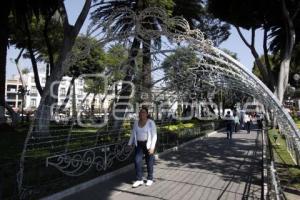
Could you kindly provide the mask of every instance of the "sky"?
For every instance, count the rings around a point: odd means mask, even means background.
[[[240,38],[240,37],[234,27],[230,29],[231,34],[229,38],[220,45],[220,48],[225,48],[237,54],[239,60],[243,65],[249,69],[252,69],[254,59],[249,49]],[[74,24],[84,4],[84,0],[66,0],[65,2],[70,24]],[[13,46],[8,49],[7,60],[7,69],[6,76],[8,80],[13,74],[18,74],[17,69],[14,63],[14,59],[17,57],[20,50],[14,48]],[[262,39],[262,32],[257,30],[256,37],[256,47],[259,54],[263,53],[262,46]],[[21,59],[19,63],[20,68],[27,68],[31,69],[31,63],[29,59]],[[242,32],[247,40],[250,41],[251,35],[249,31],[243,30]],[[80,32],[85,32],[88,24],[88,20],[86,20]]]

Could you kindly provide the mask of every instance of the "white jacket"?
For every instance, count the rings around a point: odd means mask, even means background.
[[[157,138],[157,133],[156,126],[154,121],[150,119],[148,119],[145,125],[147,127],[145,127],[147,131],[147,145],[146,143],[147,149],[154,149],[156,144]],[[138,125],[138,121],[135,121],[134,124],[133,128],[128,145],[136,144],[134,145],[137,146],[137,135],[136,137]]]

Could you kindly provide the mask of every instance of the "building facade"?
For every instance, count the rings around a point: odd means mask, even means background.
[[[15,111],[20,112],[24,103],[23,108],[25,112],[34,112],[39,105],[41,98],[37,89],[35,81],[33,72],[31,72],[22,76],[25,91],[23,100],[21,92],[22,82],[19,76],[14,76],[10,79],[6,79],[6,91],[5,93],[6,101]],[[75,106],[77,111],[79,108],[90,109],[92,103],[94,104],[93,108],[94,108],[96,112],[103,112],[108,109],[111,101],[114,97],[114,93],[112,90],[108,90],[108,94],[89,94],[87,97],[87,92],[84,91],[85,84],[83,79],[78,78],[74,80],[75,90],[75,95],[73,95],[73,90],[72,86],[70,89],[69,99],[66,105],[66,110],[72,113],[73,99],[75,99]],[[60,106],[62,105],[67,97],[67,92],[69,88],[71,83],[72,77],[64,76],[61,81],[56,84],[59,84],[58,91],[58,96],[54,95],[55,98],[57,98],[57,105]],[[39,75],[40,81],[42,88],[44,88],[46,83],[46,79],[45,75],[41,74]]]
[[[8,105],[9,105],[16,111],[18,111],[22,106],[22,97],[19,91],[20,91],[21,87],[22,87],[22,83],[20,79],[16,77],[12,77],[11,79],[6,80],[5,98]]]

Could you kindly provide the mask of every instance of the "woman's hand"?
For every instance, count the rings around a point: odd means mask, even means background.
[[[149,149],[148,151],[150,155],[154,154],[154,149]]]

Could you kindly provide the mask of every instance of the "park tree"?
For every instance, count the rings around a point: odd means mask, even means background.
[[[6,106],[5,99],[5,91],[6,69],[6,64],[7,48],[9,43],[9,39],[11,34],[13,30],[10,29],[11,20],[10,17],[13,16],[13,20],[15,24],[21,25],[25,23],[29,23],[33,16],[41,16],[39,15],[47,16],[51,15],[54,11],[58,9],[59,5],[63,0],[39,0],[35,1],[29,0],[25,0],[21,1],[17,0],[10,0],[12,1],[7,1],[1,6],[0,11],[0,23],[1,27],[0,36],[0,124],[5,122],[4,118],[5,106]]]
[[[57,59],[53,63],[52,67],[50,61],[50,66],[51,72],[46,82],[45,86],[37,112],[35,125],[37,133],[42,133],[47,134],[49,127],[49,120],[51,117],[51,105],[57,101],[51,94],[51,90],[52,84],[56,82],[56,81],[60,81],[63,76],[68,70],[70,66],[68,63],[73,61],[71,60],[76,58],[71,57],[70,53],[77,37],[82,26],[89,12],[91,6],[92,0],[86,0],[81,11],[76,20],[74,25],[70,25],[67,12],[65,8],[64,2],[61,2],[58,11],[61,17],[62,22],[63,26],[63,35],[61,45]],[[53,88],[52,93],[58,94],[58,83]],[[88,55],[88,50],[84,51],[83,50],[83,54]]]
[[[72,108],[73,117],[76,118],[76,99],[75,93],[76,89],[74,84],[75,80],[82,75],[89,74],[93,74],[102,73],[105,68],[105,53],[103,49],[98,45],[96,40],[92,38],[85,36],[79,36],[76,40],[75,44],[72,49],[71,53],[71,57],[78,58],[72,62],[68,63],[69,67],[69,71],[64,75],[72,77],[72,78],[63,103],[58,110],[63,111],[69,100],[72,87]],[[89,46],[89,54],[83,57],[80,56],[82,51],[87,47],[85,46]]]
[[[204,11],[202,1],[196,1],[164,0],[155,1],[151,0],[143,1],[138,0],[134,1],[119,1],[99,2],[95,10],[92,14],[93,25],[97,25],[97,21],[107,20],[112,12],[123,7],[128,7],[137,13],[138,13],[146,8],[154,6],[165,9],[169,17],[177,15],[183,16],[185,18],[189,21],[192,28],[199,27],[204,24],[200,22],[199,19]],[[151,96],[151,69],[152,65],[151,60],[151,52],[150,47],[153,43],[158,49],[161,45],[161,38],[142,38],[140,41],[141,36],[136,36],[133,40],[132,45],[129,52],[127,68],[124,79],[126,81],[134,81],[135,77],[134,71],[135,65],[134,61],[138,54],[140,46],[143,58],[142,61],[143,62],[141,76],[141,86],[146,94],[148,94],[148,101]],[[113,18],[114,23],[110,30],[112,35],[118,35],[122,38],[123,34],[136,28],[133,19],[128,18],[128,13],[117,15]],[[161,20],[149,16],[144,19],[143,25],[145,29],[160,31]],[[122,87],[123,89],[120,93],[120,95],[128,96],[130,93],[128,86],[123,84]],[[113,127],[115,129],[121,128],[122,121],[115,121]],[[228,29],[224,27],[224,29],[217,29],[226,33],[227,33]],[[120,99],[119,102],[125,103],[129,100],[124,99]],[[117,108],[126,110],[126,106],[121,106]],[[126,114],[121,112],[119,117],[122,117]],[[219,36],[227,34],[220,34],[218,31]],[[219,25],[217,22],[216,27]],[[108,31],[105,28],[104,31]]]
[[[104,75],[106,80],[100,77],[90,78],[85,79],[86,84],[84,89],[87,94],[88,95],[92,94],[93,96],[91,104],[91,114],[95,113],[94,112],[94,108],[95,98],[97,94],[103,94],[100,100],[100,108],[103,108],[104,101],[106,100],[109,91],[115,91],[116,96],[118,91],[117,85],[118,81],[123,80],[125,75],[126,66],[128,55],[128,49],[122,45],[118,44],[114,44],[109,46],[107,51],[105,53],[104,59],[103,63],[104,63],[103,67],[102,75]],[[108,105],[110,109],[113,105]]]
[[[290,63],[294,47],[299,41],[299,33],[300,19],[299,15],[300,7],[300,2],[291,0],[244,0],[246,1],[229,0],[225,1],[209,0],[208,3],[210,12],[216,17],[229,23],[235,26],[240,36],[246,45],[251,51],[263,79],[269,89],[275,93],[280,101],[281,103],[283,100],[283,96],[289,80]],[[255,33],[257,29],[262,29],[264,33],[263,44],[262,44],[264,51],[264,64],[255,48]],[[272,76],[272,68],[269,56],[270,52],[279,56],[279,73],[277,77]],[[252,35],[249,43],[241,32],[240,28],[251,30]]]
[[[15,24],[19,24],[21,28],[25,26],[25,31],[29,32],[27,36],[28,45],[32,44],[33,41],[28,36],[32,36],[30,32],[30,23],[35,19],[39,19],[41,15],[45,21],[44,26],[44,35],[43,39],[45,39],[50,72],[44,89],[42,92],[41,101],[36,116],[36,123],[35,121],[36,132],[42,132],[47,134],[48,125],[51,113],[50,110],[51,105],[57,100],[52,97],[50,90],[54,82],[60,81],[65,72],[68,71],[69,65],[65,64],[71,61],[69,54],[74,44],[76,38],[87,16],[91,6],[92,0],[86,0],[82,9],[74,25],[69,24],[68,15],[63,0],[59,0],[53,1],[49,0],[45,1],[33,1],[27,0],[25,1],[13,1],[9,3],[8,7],[3,6],[8,10],[8,13],[5,9],[5,16],[1,17],[1,23],[4,27],[3,35],[1,37],[1,45],[4,44],[5,48],[1,54],[6,56],[6,51],[9,35],[9,17],[11,14],[14,16]],[[58,14],[59,16],[62,27],[61,32],[62,38],[61,42],[57,41],[60,45],[57,52],[58,52],[57,56],[55,59],[52,50],[48,36],[50,22],[55,19]],[[58,93],[58,86],[57,83],[52,92],[56,94]],[[3,80],[0,81],[5,82],[5,76]],[[1,87],[5,85],[0,83]],[[5,71],[0,75],[5,74]],[[4,41],[5,37],[7,41]]]
[[[10,45],[14,45],[18,49],[20,50],[19,54],[15,60],[16,65],[18,65],[18,60],[22,57],[26,59],[30,59],[31,63],[31,67],[34,73],[34,78],[37,89],[41,97],[43,93],[43,89],[40,82],[39,64],[46,64],[46,72],[45,77],[48,78],[52,72],[54,63],[58,56],[63,36],[63,29],[60,16],[57,11],[51,18],[47,18],[44,16],[33,16],[29,23],[25,23],[21,25],[12,22],[9,27],[14,30],[10,37]]]
[[[25,42],[24,47],[26,47],[34,67],[34,61],[33,57],[36,56],[35,52],[38,52],[38,54],[43,60],[47,62],[48,66],[46,83],[44,88],[41,92],[41,99],[35,118],[35,132],[38,133],[48,134],[48,129],[51,116],[51,105],[56,103],[57,99],[52,96],[57,96],[58,92],[58,84],[56,84],[52,87],[53,83],[60,81],[62,77],[66,72],[70,66],[68,63],[72,62],[78,58],[72,57],[70,53],[81,28],[89,12],[92,1],[90,0],[86,0],[81,11],[73,26],[69,22],[67,11],[66,12],[64,1],[60,0],[57,0],[56,8],[46,13],[40,22],[40,14],[33,16],[29,19],[27,15],[23,15],[22,19],[26,19],[23,26],[19,26],[25,28]],[[31,23],[40,23],[40,25],[37,24],[37,30],[43,30],[37,33],[36,39],[44,40],[45,48],[40,48],[33,39],[35,33],[35,29],[31,29]],[[50,29],[52,24],[56,25],[60,23],[60,28],[55,30],[59,37],[52,35]],[[87,50],[82,52],[88,55],[88,46]],[[54,43],[52,42],[54,38],[59,38]],[[43,32],[43,37],[38,36]],[[56,47],[52,44],[58,45]]]
[[[186,47],[180,47],[175,50],[175,52],[165,58],[162,64],[162,67],[165,75],[166,87],[170,90],[174,90],[178,92],[178,97],[182,95],[183,100],[187,102],[192,103],[192,95],[197,94],[194,98],[198,99],[200,98],[199,94],[198,85],[196,86],[192,83],[199,80],[195,74],[190,73],[189,69],[199,66],[200,59],[197,56],[196,52],[192,48]],[[187,110],[191,110],[190,106],[187,106],[183,113],[187,113]]]

